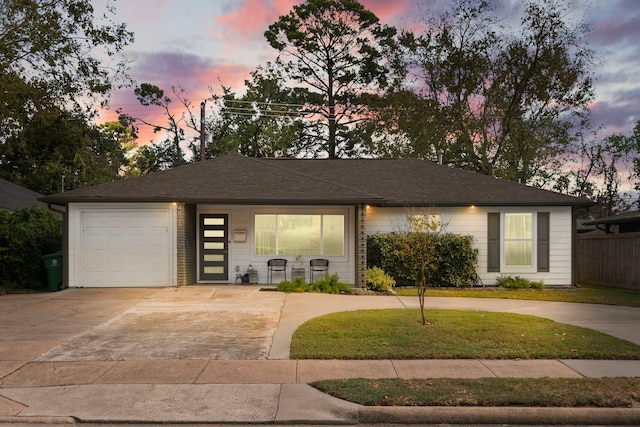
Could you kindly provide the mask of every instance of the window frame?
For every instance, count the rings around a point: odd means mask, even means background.
[[[348,208],[336,208],[316,209],[293,208],[291,209],[254,209],[251,213],[252,226],[251,253],[252,258],[259,259],[268,259],[276,257],[285,258],[295,256],[291,254],[285,255],[278,254],[278,231],[276,230],[276,254],[258,254],[256,242],[257,231],[256,226],[256,217],[259,215],[274,215],[277,224],[279,215],[311,215],[320,216],[321,227],[325,216],[342,216],[343,220],[343,251],[342,255],[304,254],[301,255],[304,257],[319,257],[336,260],[346,260],[349,256],[349,249],[350,243],[348,238],[350,226],[350,212]],[[322,240],[320,243],[321,252],[324,246]],[[321,229],[321,240],[322,238],[322,228]]]
[[[538,245],[537,238],[537,211],[505,211],[500,213],[500,272],[508,274],[511,273],[533,273],[537,272],[537,249]],[[531,265],[525,266],[513,266],[507,265],[507,242],[524,241],[531,242]],[[507,219],[508,215],[524,215],[526,214],[530,215],[531,221],[531,234],[529,238],[507,238]]]

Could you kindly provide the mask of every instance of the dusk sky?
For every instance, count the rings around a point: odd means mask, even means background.
[[[219,91],[220,83],[240,91],[251,70],[276,58],[276,51],[269,46],[263,35],[268,26],[302,1],[296,0],[121,0],[114,3],[117,9],[116,21],[126,22],[129,30],[135,32],[135,42],[126,48],[125,55],[131,62],[131,76],[138,84],[146,82],[159,86],[169,94],[171,86],[180,86],[186,90],[186,96],[196,106],[209,95],[208,87],[212,86]],[[588,35],[588,44],[596,53],[595,81],[596,99],[591,106],[593,123],[604,126],[603,134],[618,133],[629,135],[636,122],[640,119],[640,50],[637,45],[640,38],[640,0],[566,0],[571,6],[574,16],[583,17],[590,25],[591,31]],[[361,0],[362,4],[377,15],[383,24],[406,28],[423,21],[428,11],[433,10],[438,13],[449,8],[450,0]],[[158,108],[139,106],[133,94],[133,88],[115,92],[111,99],[112,109],[121,108],[128,113],[161,124],[167,124]],[[495,0],[505,5],[501,9],[506,22],[522,4],[519,0]],[[100,15],[109,0],[92,0],[96,8],[96,15]],[[145,143],[158,136],[142,131],[140,142]],[[101,120],[114,119],[115,115],[103,114]]]

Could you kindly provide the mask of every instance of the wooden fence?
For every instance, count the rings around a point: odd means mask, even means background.
[[[577,283],[596,284],[622,288],[640,290],[640,233],[626,233],[622,234],[588,235],[579,235],[576,240],[576,273]]]

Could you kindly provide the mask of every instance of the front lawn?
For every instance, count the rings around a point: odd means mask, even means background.
[[[556,289],[546,288],[542,290],[527,289],[513,290],[492,287],[482,288],[427,288],[426,297],[465,297],[511,299],[533,300],[567,302],[601,304],[640,307],[640,292],[633,290],[628,290],[592,285],[582,285],[578,288]],[[417,296],[417,290],[413,288],[400,288],[396,290],[398,295],[407,296]]]
[[[560,323],[537,317],[517,314],[474,311],[427,309],[426,314],[429,325],[423,327],[419,309],[389,309],[385,310],[366,310],[335,313],[315,318],[300,326],[293,336],[290,357],[294,359],[523,359],[640,359],[640,346],[593,330]]]
[[[294,334],[291,347],[291,359],[428,359],[432,358],[499,359],[581,358],[588,359],[640,359],[640,346],[599,332],[532,316],[491,312],[429,309],[426,313],[430,324],[422,327],[420,312],[414,309],[392,309],[388,310],[369,310],[335,313],[313,319],[302,325]],[[383,406],[515,406],[558,407],[631,407],[640,404],[640,378],[538,378],[424,379],[419,380],[354,378],[350,379],[321,381],[311,385],[327,394],[362,405]]]
[[[434,379],[412,380],[390,379],[354,379],[323,381],[312,384],[318,389],[332,396],[367,406],[505,406],[546,407],[630,407],[637,406],[640,400],[640,378],[579,378],[575,379],[549,378],[530,379],[514,378],[484,378],[482,379]]]

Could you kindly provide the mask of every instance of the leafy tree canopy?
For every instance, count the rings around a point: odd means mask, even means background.
[[[90,0],[0,0],[0,106],[0,174],[32,189],[46,193],[56,190],[51,183],[58,183],[69,165],[79,161],[83,166],[66,171],[75,177],[88,173],[86,157],[96,153],[87,153],[86,147],[98,148],[100,139],[87,136],[95,130],[86,121],[92,116],[96,105],[105,105],[111,90],[117,85],[126,83],[126,62],[117,59],[117,53],[133,40],[133,34],[126,30],[126,25],[115,23],[108,18],[114,12],[111,6],[99,22]],[[94,179],[82,179],[83,184],[95,183]],[[99,170],[90,173],[101,175]],[[37,172],[38,176],[28,176]]]
[[[331,157],[336,157],[340,154],[350,155],[344,136],[339,132],[348,130],[348,126],[361,120],[362,106],[357,103],[357,93],[369,90],[377,90],[387,85],[387,70],[384,59],[384,51],[392,45],[395,29],[380,25],[378,18],[355,0],[308,0],[303,4],[294,6],[290,14],[281,16],[265,33],[265,37],[271,46],[280,52],[278,63],[281,67],[283,77],[307,91],[306,112],[322,117],[327,131],[316,135],[316,140],[326,140],[325,152]]]
[[[126,64],[115,59],[117,53],[133,40],[133,34],[126,30],[125,24],[118,24],[108,19],[108,14],[104,15],[105,24],[99,24],[90,0],[0,0],[0,72],[4,93],[0,93],[2,104],[17,110],[7,117],[19,117],[18,111],[33,112],[48,106],[67,107],[86,104],[82,97],[103,102],[126,69]],[[115,12],[110,6],[108,13]],[[113,64],[107,61],[113,57]]]
[[[405,143],[401,146],[405,154],[435,160],[438,152],[442,150],[445,162],[454,166],[523,183],[536,183],[535,178],[545,177],[544,170],[554,166],[560,155],[571,149],[573,126],[588,113],[587,106],[593,95],[591,71],[591,53],[582,40],[587,29],[582,22],[569,22],[567,6],[555,0],[526,0],[518,29],[505,30],[492,3],[482,0],[459,0],[451,11],[428,21],[424,32],[404,31],[400,37],[400,48],[395,64],[402,65],[397,70],[404,76],[403,85],[392,90],[382,102],[387,101],[379,116],[379,122],[387,124],[383,132],[397,135]]]

